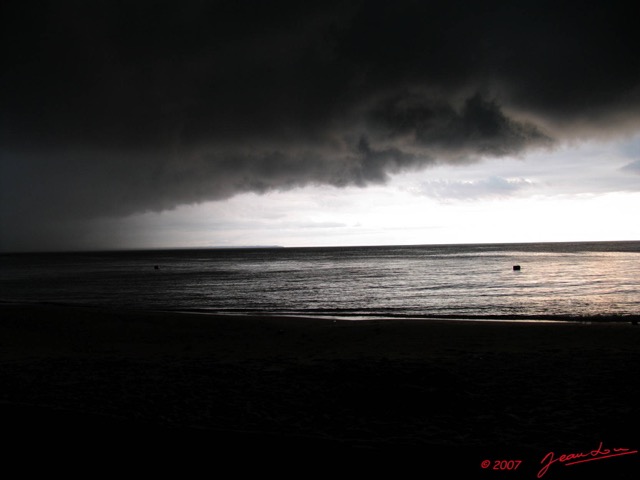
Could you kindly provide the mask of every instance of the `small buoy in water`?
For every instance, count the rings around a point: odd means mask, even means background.
[[[520,265],[514,265],[513,267],[513,271],[520,271],[521,269]]]
[[[159,266],[157,265],[155,265],[154,268],[155,270],[159,270]]]

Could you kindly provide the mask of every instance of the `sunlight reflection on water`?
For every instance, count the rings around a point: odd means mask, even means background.
[[[53,302],[161,309],[197,309],[226,312],[260,312],[355,317],[390,316],[412,317],[446,315],[637,315],[640,298],[640,242],[601,242],[586,244],[552,244],[332,248],[229,250],[191,250],[54,254],[6,255],[0,256],[0,299],[4,301]],[[520,272],[511,268],[521,264]]]

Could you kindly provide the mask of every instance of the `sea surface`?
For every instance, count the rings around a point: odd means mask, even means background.
[[[310,248],[263,248],[0,254],[0,302],[47,303],[125,308],[245,314],[275,314],[317,316],[352,319],[375,318],[409,318],[598,319],[608,320],[640,314],[640,242],[591,242],[587,243],[554,243]]]

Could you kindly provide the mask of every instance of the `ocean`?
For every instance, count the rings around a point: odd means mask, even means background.
[[[640,314],[640,241],[627,242],[602,242],[350,247],[296,248],[194,249],[60,253],[0,254],[0,302],[45,303],[116,308],[203,312],[231,314],[267,314],[315,316],[352,319],[396,318],[424,318],[613,320]]]

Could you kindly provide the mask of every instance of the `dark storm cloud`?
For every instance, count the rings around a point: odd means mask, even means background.
[[[457,159],[469,156],[501,156],[517,153],[529,146],[544,143],[550,140],[532,124],[519,122],[509,119],[494,101],[488,101],[477,94],[465,100],[462,106],[458,109],[437,99],[431,99],[413,94],[396,97],[381,103],[377,106],[370,118],[386,132],[386,138],[406,138],[420,149],[437,153],[438,157],[445,159]]]
[[[227,198],[245,190],[260,192],[312,184],[359,185],[384,181],[390,173],[446,162],[463,163],[491,157],[517,154],[567,138],[590,134],[610,135],[637,126],[640,115],[639,65],[634,40],[636,10],[630,4],[613,2],[420,2],[416,1],[372,2],[192,1],[169,2],[81,1],[25,2],[2,5],[3,67],[0,75],[1,247],[14,248],[27,238],[39,237],[35,225],[171,208],[180,204]]]

